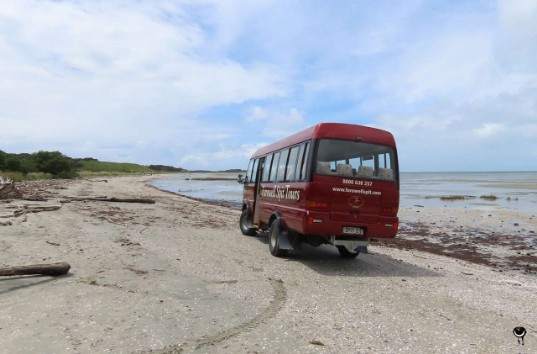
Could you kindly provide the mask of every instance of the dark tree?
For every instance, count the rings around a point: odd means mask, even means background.
[[[32,154],[32,160],[37,170],[43,172],[52,174],[54,177],[65,178],[71,178],[76,176],[75,166],[75,162],[71,158],[64,156],[61,152],[57,151],[52,152],[44,151],[39,151],[39,152]]]
[[[6,168],[6,160],[8,155],[4,152],[1,149],[0,151],[0,171],[5,170]]]

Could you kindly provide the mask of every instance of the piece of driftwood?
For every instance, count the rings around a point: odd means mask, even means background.
[[[41,264],[37,264],[24,266],[4,267],[0,267],[0,276],[32,275],[36,274],[56,276],[67,274],[70,268],[70,264],[65,262],[57,262],[59,263]]]
[[[16,217],[29,213],[35,213],[45,211],[52,211],[60,209],[63,206],[59,205],[54,205],[52,206],[25,206],[21,209],[14,211],[13,215]]]
[[[156,201],[152,199],[136,198],[119,198],[111,197],[113,198],[106,199],[102,201],[116,202],[133,203],[137,203],[154,204],[155,202]]]
[[[83,198],[77,197],[69,197],[69,199],[67,200],[74,201],[93,201],[112,202],[133,203],[137,203],[154,204],[155,200],[151,199],[137,198],[119,198],[113,197],[109,198],[103,197],[93,197],[95,198],[87,197]]]
[[[22,198],[22,193],[17,189],[13,183],[8,183],[4,184],[0,184],[0,199],[15,199]]]
[[[37,195],[31,195],[23,197],[21,199],[29,201],[47,201],[47,199],[41,196]]]

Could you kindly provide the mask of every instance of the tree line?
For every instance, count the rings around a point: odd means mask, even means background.
[[[89,157],[81,159],[79,158],[72,158],[65,155],[58,151],[40,151],[33,153],[10,154],[0,150],[0,172],[18,172],[24,175],[31,173],[45,173],[50,175],[54,178],[74,178],[79,176],[78,172],[84,170],[88,169],[87,163],[101,163],[96,159]],[[146,169],[146,172],[185,172],[185,169],[164,165],[151,165],[147,166],[139,166],[141,170]],[[106,171],[107,170],[122,167],[123,163],[102,163],[99,167]]]
[[[64,155],[58,151],[40,151],[30,154],[26,153],[18,154],[10,154],[0,150],[0,171],[19,172],[25,175],[32,172],[40,172],[50,174],[54,178],[73,178],[78,176],[77,169],[81,165],[74,159]]]

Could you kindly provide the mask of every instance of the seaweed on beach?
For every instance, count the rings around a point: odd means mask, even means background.
[[[408,250],[412,249],[458,259],[469,262],[494,267],[499,271],[508,270],[522,271],[526,273],[537,274],[537,254],[531,244],[536,238],[529,236],[488,232],[478,229],[454,228],[450,233],[434,231],[430,226],[420,222],[403,224],[399,231],[398,236],[394,239],[374,241],[374,243],[383,246]],[[501,248],[506,252],[490,252],[491,248]]]
[[[486,195],[480,196],[480,199],[488,200],[490,201],[494,201],[498,199],[498,197],[494,195],[490,194],[492,195]]]
[[[443,201],[461,201],[473,199],[477,198],[475,196],[465,195],[445,195],[443,196],[426,196],[425,199],[439,199]]]

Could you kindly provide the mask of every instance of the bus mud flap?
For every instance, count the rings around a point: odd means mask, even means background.
[[[283,231],[281,232],[280,232],[278,241],[279,245],[279,248],[285,250],[291,250],[294,248],[293,247],[289,240],[289,232],[287,231]]]
[[[366,246],[358,246],[354,251],[364,254],[368,254],[368,247]]]

